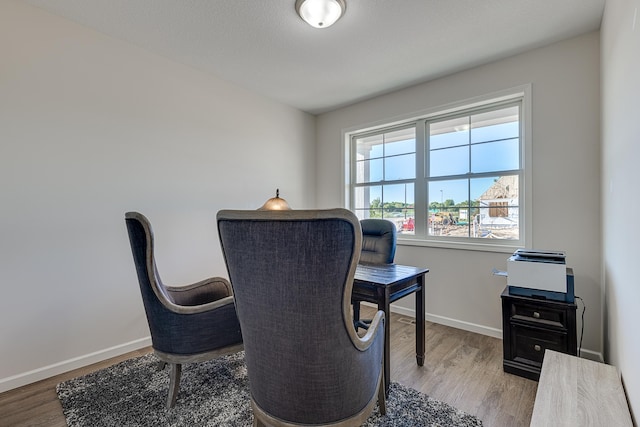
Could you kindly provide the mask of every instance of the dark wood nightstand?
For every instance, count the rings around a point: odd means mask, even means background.
[[[577,355],[576,304],[553,300],[511,295],[507,286],[501,295],[502,303],[503,327],[503,371],[535,380],[539,379],[545,350],[549,349],[572,355]]]

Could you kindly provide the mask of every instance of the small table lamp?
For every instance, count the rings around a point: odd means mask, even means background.
[[[290,206],[285,199],[279,197],[279,188],[276,191],[276,196],[267,200],[258,210],[291,210]]]

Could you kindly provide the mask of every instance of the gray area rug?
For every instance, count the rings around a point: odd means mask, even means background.
[[[152,354],[125,361],[108,368],[58,384],[57,392],[69,427],[132,426],[252,426],[253,418],[250,407],[248,381],[243,352],[208,362],[183,365],[181,385],[176,407],[169,409],[165,408],[169,379],[168,370],[158,371],[156,358]],[[482,422],[477,418],[397,383],[391,383],[386,416],[380,416],[377,407],[364,426],[481,426]]]

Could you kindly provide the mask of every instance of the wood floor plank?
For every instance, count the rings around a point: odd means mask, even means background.
[[[452,328],[426,321],[426,359],[423,367],[418,367],[415,361],[414,326],[406,323],[409,318],[392,313],[391,334],[391,380],[416,389],[434,398],[448,403],[482,419],[485,426],[529,426],[538,382],[502,372],[502,340]]]
[[[480,418],[485,427],[506,427],[529,426],[537,387],[537,382],[502,372],[502,340],[432,323],[426,321],[426,359],[423,367],[417,366],[415,354],[415,325],[412,318],[392,313],[391,318],[391,380],[413,388]],[[148,353],[151,349],[147,348],[0,394],[0,427],[66,427],[66,422],[55,391],[56,384],[65,380],[86,374],[126,359]],[[362,306],[362,318],[372,316],[373,308]]]

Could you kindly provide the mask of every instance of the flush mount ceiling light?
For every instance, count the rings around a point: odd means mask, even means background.
[[[302,19],[310,25],[316,28],[325,28],[333,25],[336,21],[342,17],[346,9],[346,4],[344,0],[296,0],[295,7],[297,12]]]

